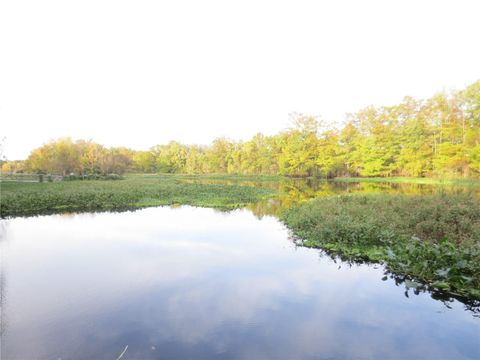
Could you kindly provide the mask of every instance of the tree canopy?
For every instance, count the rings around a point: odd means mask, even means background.
[[[210,173],[258,175],[315,176],[326,177],[349,176],[373,177],[404,176],[422,177],[427,176],[480,177],[480,80],[460,91],[438,93],[426,100],[419,100],[406,96],[399,105],[376,107],[367,107],[354,114],[349,114],[340,128],[330,128],[321,123],[320,118],[296,113],[292,115],[292,127],[274,136],[265,136],[259,133],[247,142],[237,142],[224,138],[216,138],[210,146],[185,145],[175,141],[162,145],[156,145],[146,151],[135,151],[125,148],[107,148],[91,141],[79,140],[75,142],[68,138],[58,139],[33,150],[25,162],[3,162],[2,171],[26,171],[65,174],[92,174],[123,173],[127,171],[200,174]]]

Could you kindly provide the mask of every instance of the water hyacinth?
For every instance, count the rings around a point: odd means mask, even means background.
[[[284,211],[281,218],[297,237],[301,238],[303,246],[318,247],[350,259],[365,260],[385,263],[390,271],[421,281],[431,288],[458,296],[480,299],[480,201],[478,197],[467,194],[457,195],[441,195],[413,196],[378,194],[368,195],[346,195],[316,199]]]

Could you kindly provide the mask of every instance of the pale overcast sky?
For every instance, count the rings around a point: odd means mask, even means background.
[[[132,1],[2,0],[0,6],[0,137],[5,137],[4,150],[9,160],[26,158],[30,150],[50,140],[63,136],[91,139],[109,146],[126,146],[140,150],[175,139],[185,143],[208,143],[216,137],[225,136],[236,140],[249,138],[257,132],[274,134],[288,126],[288,114],[294,111],[323,116],[328,121],[342,121],[346,112],[354,112],[367,105],[385,105],[397,103],[406,95],[427,97],[440,90],[458,89],[480,78],[480,0],[350,1]]]

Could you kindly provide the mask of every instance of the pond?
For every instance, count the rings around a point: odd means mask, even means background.
[[[1,222],[1,359],[171,359],[480,359],[480,320],[475,310],[456,300],[446,301],[435,300],[428,292],[406,293],[404,285],[384,276],[384,270],[380,265],[349,264],[327,256],[319,250],[299,247],[291,240],[288,230],[274,217],[244,209],[227,212],[185,206],[176,208],[164,207],[142,209],[134,212],[60,215],[8,219]]]
[[[466,193],[472,196],[480,196],[480,186],[442,185],[408,183],[380,182],[355,182],[329,181],[321,179],[307,178],[308,179],[296,178],[284,178],[279,180],[265,181],[260,181],[236,180],[234,176],[232,179],[228,180],[222,178],[200,179],[193,178],[189,179],[181,178],[181,182],[186,182],[204,184],[218,184],[237,185],[263,187],[274,189],[278,191],[279,195],[274,198],[249,204],[248,208],[258,216],[271,215],[277,215],[284,209],[298,204],[304,201],[317,197],[337,195],[361,193],[363,194],[374,193],[414,195],[429,195],[441,193],[451,194]]]

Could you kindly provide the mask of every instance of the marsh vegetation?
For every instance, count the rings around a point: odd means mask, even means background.
[[[79,180],[45,183],[1,182],[1,195],[0,212],[2,217],[33,215],[52,213],[82,211],[122,210],[153,206],[182,204],[227,209],[237,208],[271,196],[275,194],[274,190],[265,188],[234,185],[208,184],[197,184],[182,182],[177,178],[169,176],[152,176],[132,175],[123,180],[108,180],[86,181]]]
[[[196,176],[174,175],[126,175],[125,180],[65,181],[45,183],[2,182],[1,216],[7,217],[69,212],[128,210],[161,205],[192,205],[227,210],[246,206],[257,216],[273,215],[280,218],[293,232],[303,246],[320,248],[348,260],[384,263],[392,273],[402,276],[414,287],[427,287],[434,291],[468,299],[480,299],[480,203],[478,193],[480,182],[471,180],[468,187],[459,182],[452,182],[448,185],[431,185],[403,179],[403,183],[379,181],[353,183],[352,179],[329,181],[313,179],[294,179],[276,176],[241,177],[221,175]]]
[[[352,260],[364,260],[384,263],[392,273],[405,276],[410,287],[417,288],[425,284],[432,289],[470,298],[480,299],[480,199],[471,194],[451,195],[428,195],[418,196],[377,194],[367,194],[343,195],[316,199],[284,211],[281,218],[301,240],[303,246],[318,247]]]

